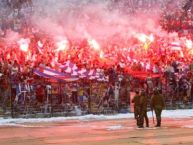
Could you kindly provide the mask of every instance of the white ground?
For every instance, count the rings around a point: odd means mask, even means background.
[[[97,120],[108,120],[127,119],[131,119],[134,117],[133,113],[128,113],[126,114],[108,115],[88,115],[84,116],[68,117],[63,117],[45,118],[27,119],[20,118],[18,119],[14,119],[10,118],[8,119],[0,118],[0,126],[9,125],[21,124],[26,123],[33,123],[50,122],[61,122],[69,120],[90,121]],[[165,118],[177,119],[178,118],[189,118],[193,117],[193,109],[189,110],[164,110],[162,114],[162,117]],[[151,119],[152,115],[152,112],[148,112],[148,115]],[[154,116],[155,118],[155,113]]]
[[[177,110],[173,111],[164,111],[163,113],[162,128],[155,128],[151,116],[151,112],[147,113],[150,118],[150,128],[138,129],[136,127],[136,123],[133,117],[133,113],[127,114],[121,114],[108,116],[100,115],[91,115],[75,117],[65,117],[37,119],[0,119],[0,145],[43,145],[47,144],[54,145],[193,145],[193,110]]]

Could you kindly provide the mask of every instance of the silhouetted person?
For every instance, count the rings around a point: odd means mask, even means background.
[[[154,111],[155,111],[157,123],[156,127],[160,127],[161,125],[161,114],[163,109],[165,105],[163,95],[162,97],[162,93],[161,95],[157,89],[154,91],[154,93],[151,99],[151,106]]]

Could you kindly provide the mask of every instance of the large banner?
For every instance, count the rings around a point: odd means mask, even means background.
[[[39,76],[50,79],[55,79],[53,80],[60,81],[71,82],[76,81],[82,78],[82,79],[85,78],[91,80],[104,81],[108,81],[108,79],[104,74],[99,71],[97,73],[97,70],[88,70],[84,69],[69,71],[67,73],[67,69],[72,70],[72,68],[68,68],[63,71],[60,70],[60,71],[44,66],[41,66],[35,69],[34,68],[34,73]]]

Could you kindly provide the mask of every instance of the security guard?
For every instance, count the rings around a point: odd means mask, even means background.
[[[146,126],[147,127],[149,127],[149,120],[147,114],[147,104],[148,100],[147,102],[147,96],[144,90],[141,91],[140,100],[140,106],[139,121],[139,128],[143,128],[144,126],[143,127],[144,121],[145,118]]]
[[[136,92],[134,93],[136,93],[132,101],[133,104],[134,102],[134,114],[136,121],[137,126],[139,127],[139,123],[140,119],[139,121],[140,106],[140,97],[139,92],[137,89]]]
[[[156,127],[161,127],[161,116],[162,110],[163,110],[165,105],[164,101],[164,97],[163,96],[159,91],[160,90],[156,89],[155,88],[154,93],[151,99],[151,106],[154,111],[155,111],[157,123]]]

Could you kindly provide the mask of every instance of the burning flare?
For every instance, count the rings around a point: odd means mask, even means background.
[[[18,42],[20,50],[24,51],[22,52],[27,52],[29,48],[30,39],[27,39],[21,38]]]
[[[88,42],[88,43],[90,46],[92,48],[97,51],[100,50],[100,46],[98,42],[97,41],[93,39],[89,39]]]
[[[63,40],[62,40],[56,43],[57,50],[56,48],[56,50],[57,52],[65,50],[68,48],[68,41],[69,40],[65,39]]]

